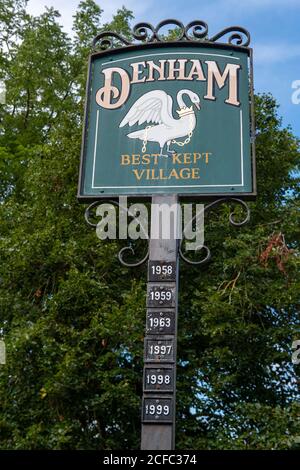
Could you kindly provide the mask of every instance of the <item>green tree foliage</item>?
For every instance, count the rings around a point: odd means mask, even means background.
[[[74,17],[74,35],[70,38],[61,30],[58,11],[48,9],[38,17],[27,15],[25,1],[2,0],[0,8],[1,79],[5,80],[7,91],[7,105],[0,105],[0,199],[1,232],[0,237],[0,334],[7,346],[7,365],[0,365],[0,449],[93,449],[138,448],[139,444],[145,310],[145,267],[129,271],[120,265],[116,256],[120,242],[101,242],[84,222],[84,208],[76,200],[87,56],[93,36],[103,29],[101,10],[92,0],[81,1]],[[251,206],[252,216],[249,225],[238,230],[228,225],[229,207],[219,207],[206,221],[206,240],[213,254],[213,262],[203,270],[181,265],[178,361],[177,447],[196,449],[293,449],[300,437],[298,395],[295,366],[291,361],[291,344],[299,335],[299,178],[299,143],[290,130],[282,128],[275,101],[270,95],[256,98],[258,199]],[[128,37],[132,13],[123,7],[104,29],[114,29]]]

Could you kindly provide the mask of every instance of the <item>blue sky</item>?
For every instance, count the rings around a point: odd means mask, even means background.
[[[296,80],[300,81],[300,0],[96,0],[104,11],[103,18],[105,22],[110,20],[114,12],[123,5],[132,10],[135,16],[134,24],[140,21],[147,21],[155,25],[160,21],[167,18],[175,18],[180,20],[185,24],[195,19],[203,20],[208,23],[210,36],[215,34],[225,27],[236,25],[242,26],[249,30],[252,38],[251,45],[254,50],[254,83],[256,92],[271,92],[276,98],[279,104],[284,126],[290,124],[295,134],[300,137],[300,104],[292,104],[292,83]],[[79,0],[29,0],[29,11],[34,14],[40,14],[46,6],[53,6],[61,12],[61,22],[67,31],[71,33],[72,17],[78,4]]]

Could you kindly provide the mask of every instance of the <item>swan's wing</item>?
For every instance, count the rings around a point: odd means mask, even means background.
[[[121,122],[119,127],[124,127],[127,123],[130,127],[136,123],[140,125],[144,123],[144,122],[156,124],[163,124],[170,126],[175,123],[172,114],[172,109],[173,101],[170,95],[161,90],[154,90],[147,93],[140,97],[133,105]]]

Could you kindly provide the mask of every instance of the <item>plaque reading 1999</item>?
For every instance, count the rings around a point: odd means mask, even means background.
[[[173,417],[173,401],[172,397],[150,397],[152,398],[145,397],[143,403],[143,421],[152,422],[160,422],[160,421],[172,423]]]

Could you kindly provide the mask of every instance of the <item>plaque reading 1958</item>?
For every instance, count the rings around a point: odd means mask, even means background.
[[[148,270],[148,279],[150,282],[165,281],[175,281],[176,279],[176,263],[174,262],[160,261],[149,261]]]

